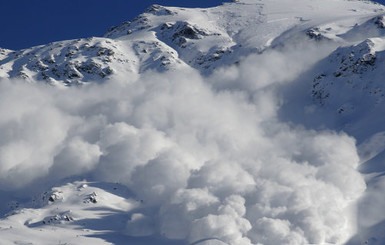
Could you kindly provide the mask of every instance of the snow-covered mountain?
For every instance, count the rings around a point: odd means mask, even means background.
[[[111,28],[101,37],[62,41],[18,51],[0,49],[0,196],[3,201],[0,206],[0,244],[192,244],[196,245],[291,244],[384,244],[385,217],[383,213],[385,181],[382,175],[385,170],[385,84],[385,6],[370,1],[356,0],[238,0],[208,9],[153,6],[133,20]]]
[[[68,85],[112,78],[116,74],[138,74],[150,69],[162,71],[187,66],[197,69],[204,73],[208,73],[217,68],[237,63],[244,57],[252,53],[260,53],[268,49],[307,38],[316,41],[323,39],[340,44],[357,43],[368,38],[381,36],[384,23],[382,19],[383,6],[366,1],[329,1],[325,2],[317,1],[309,3],[305,1],[286,2],[272,1],[239,1],[208,9],[191,9],[154,5],[131,22],[126,22],[107,31],[103,38],[91,38],[57,42],[18,51],[1,50],[0,77],[31,79],[55,84],[59,83]]]

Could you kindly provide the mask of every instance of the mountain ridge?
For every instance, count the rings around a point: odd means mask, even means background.
[[[118,26],[109,30],[102,38],[92,38],[53,43],[23,50],[10,52],[2,51],[2,59],[0,66],[2,77],[31,79],[45,81],[49,83],[69,85],[91,80],[105,79],[111,76],[114,70],[135,74],[140,73],[148,69],[167,70],[185,64],[208,74],[215,68],[231,65],[240,61],[238,57],[244,57],[251,53],[257,53],[267,49],[271,46],[275,47],[285,43],[285,33],[294,35],[290,28],[301,28],[300,32],[306,32],[308,37],[318,39],[325,35],[333,39],[338,39],[340,34],[332,32],[345,31],[348,27],[338,29],[330,31],[320,30],[314,22],[322,22],[322,5],[316,5],[318,17],[309,15],[312,10],[305,5],[306,1],[293,1],[304,9],[290,9],[290,2],[282,7],[286,11],[281,14],[269,13],[269,8],[277,8],[275,1],[253,1],[225,3],[221,6],[208,9],[192,9],[169,7],[154,5],[130,22],[125,22]],[[348,2],[353,5],[362,5],[370,8],[366,10],[378,16],[377,11],[385,11],[380,5],[358,1]],[[339,13],[342,19],[350,16],[358,16],[367,14],[356,13],[353,9]],[[330,3],[343,8],[346,1],[332,1]],[[299,13],[305,16],[295,16],[295,12]],[[209,19],[215,19],[212,25]],[[248,6],[242,4],[247,2]],[[306,37],[297,37],[303,39]]]

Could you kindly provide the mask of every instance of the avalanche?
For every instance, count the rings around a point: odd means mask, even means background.
[[[383,75],[385,41],[384,6],[368,1],[344,0],[240,0],[207,9],[192,9],[154,5],[135,19],[112,28],[102,37],[63,41],[16,51],[0,49],[0,238],[0,244],[159,244],[229,245],[324,244],[383,244],[384,217],[383,212],[384,170]]]

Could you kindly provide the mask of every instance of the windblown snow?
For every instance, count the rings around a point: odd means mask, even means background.
[[[385,43],[385,7],[369,1],[323,0],[242,0],[207,9],[191,9],[154,5],[132,21],[110,29],[103,37],[64,41],[17,51],[0,49],[0,240],[0,244],[135,244],[219,245],[383,244],[385,216],[383,212],[385,183],[382,173],[385,169],[383,109],[385,89],[382,85]]]

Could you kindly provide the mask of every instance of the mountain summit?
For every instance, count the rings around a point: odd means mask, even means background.
[[[283,1],[275,0],[242,0],[207,9],[190,9],[153,5],[135,19],[112,28],[101,38],[92,38],[64,41],[17,51],[1,51],[0,72],[1,77],[18,78],[37,81],[43,81],[51,84],[68,85],[110,79],[116,74],[134,75],[152,69],[160,71],[171,70],[189,66],[205,74],[209,74],[216,68],[235,64],[250,53],[258,53],[299,40],[329,41],[333,45],[344,45],[380,35],[382,28],[380,22],[368,21],[376,16],[380,19],[385,7],[368,1],[328,0],[324,1],[294,0]]]

